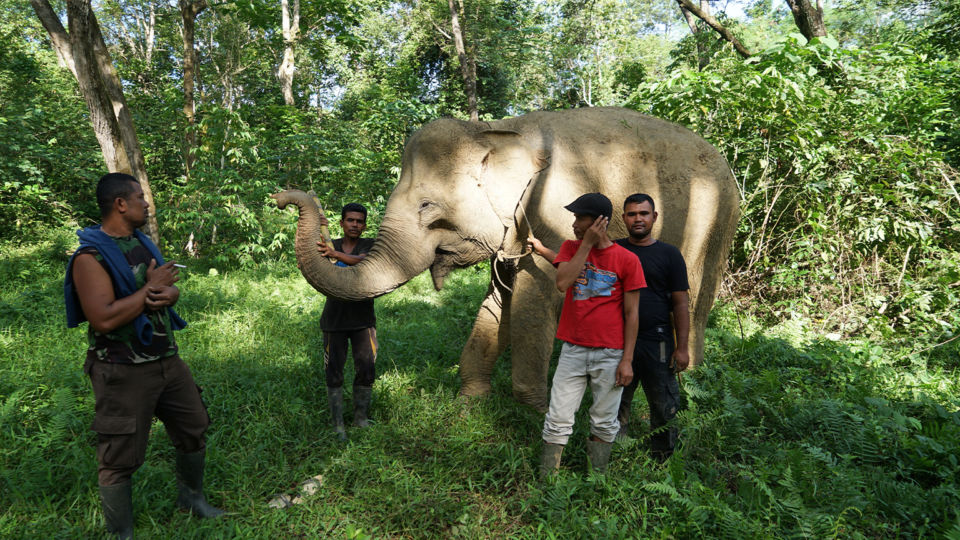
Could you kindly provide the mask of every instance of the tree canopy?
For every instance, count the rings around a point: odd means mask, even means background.
[[[374,227],[397,177],[403,140],[426,121],[442,116],[469,117],[473,106],[481,120],[538,110],[621,104],[688,126],[724,151],[740,183],[743,210],[725,291],[758,299],[773,317],[798,309],[817,317],[825,330],[846,334],[866,332],[897,336],[919,327],[933,339],[950,338],[957,327],[960,202],[956,169],[960,156],[957,5],[947,0],[836,1],[825,5],[803,1],[720,4],[650,0],[471,0],[441,1],[313,0],[154,3],[150,0],[107,0],[92,7],[125,98],[155,196],[161,237],[175,253],[243,264],[281,255],[292,236],[293,220],[268,205],[268,195],[287,186],[315,190],[331,210],[353,199],[368,202]],[[23,4],[0,0],[0,146],[0,232],[22,239],[35,227],[88,223],[97,219],[89,188],[105,168],[83,91],[56,53],[55,38]],[[193,55],[185,54],[189,47],[185,6],[193,9]],[[51,9],[66,21],[70,11],[57,4]],[[90,3],[70,0],[71,10]]]

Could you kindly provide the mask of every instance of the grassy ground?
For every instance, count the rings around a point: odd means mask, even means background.
[[[178,335],[181,351],[202,387],[214,423],[209,435],[207,490],[210,500],[234,514],[207,524],[175,511],[171,447],[161,426],[154,425],[146,463],[135,476],[136,531],[139,538],[682,537],[960,537],[960,390],[957,342],[909,357],[874,343],[825,341],[801,319],[764,329],[728,305],[716,309],[708,338],[707,363],[683,381],[690,408],[681,416],[684,446],[664,467],[653,463],[638,440],[617,446],[606,478],[585,475],[585,421],[579,421],[559,477],[542,485],[535,480],[542,415],[516,404],[510,397],[509,357],[497,364],[492,397],[467,401],[458,398],[457,361],[485,286],[485,272],[471,269],[455,273],[438,294],[423,275],[377,303],[380,354],[371,429],[349,431],[350,443],[337,445],[328,426],[317,323],[324,299],[308,287],[289,260],[252,269],[215,271],[202,262],[188,261],[179,309],[191,326]],[[29,246],[0,246],[0,538],[88,538],[102,534],[95,475],[92,392],[81,370],[85,330],[65,328],[61,284],[65,249],[73,245],[72,233],[54,233]],[[266,504],[277,492],[295,494],[300,481],[321,474],[322,489],[291,509],[271,509]]]

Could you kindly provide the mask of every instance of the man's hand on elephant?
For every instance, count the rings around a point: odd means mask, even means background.
[[[631,362],[629,359],[623,359],[618,365],[616,372],[615,381],[616,386],[626,386],[630,384],[633,378],[633,372]]]
[[[676,349],[672,355],[671,367],[674,373],[679,373],[687,369],[689,365],[689,352],[685,349]]]
[[[336,259],[338,259],[337,255],[338,252],[322,241],[317,241],[317,249],[320,254],[325,257]]]
[[[544,247],[541,241],[535,237],[530,234],[527,239],[528,248],[539,254]]]
[[[600,215],[589,228],[584,232],[583,243],[591,247],[598,244],[607,237],[606,232],[609,221],[609,218]]]
[[[530,234],[527,240],[529,249],[533,250],[537,254],[546,259],[552,263],[554,259],[556,259],[557,253],[546,247],[540,240]]]

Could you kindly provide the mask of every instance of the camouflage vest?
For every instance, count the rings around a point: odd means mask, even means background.
[[[171,328],[168,309],[156,311],[146,310],[145,313],[154,328],[152,343],[148,345],[142,344],[136,336],[135,325],[131,322],[108,333],[101,333],[88,326],[88,342],[87,359],[119,363],[140,363],[153,361],[177,354],[177,348]],[[112,237],[125,257],[135,277],[137,287],[141,288],[146,282],[146,270],[152,257],[150,253],[134,235],[126,237]],[[110,272],[101,255],[93,248],[82,248],[79,253],[92,253],[108,273]]]

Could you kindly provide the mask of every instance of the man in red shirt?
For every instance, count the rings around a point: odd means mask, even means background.
[[[591,435],[587,443],[591,468],[598,473],[605,472],[610,455],[611,445],[619,430],[617,416],[622,390],[633,379],[632,360],[638,325],[638,290],[646,285],[640,263],[636,256],[610,240],[606,231],[612,211],[610,199],[599,193],[587,193],[565,207],[575,215],[573,230],[577,240],[565,241],[553,262],[557,269],[556,286],[566,294],[556,337],[564,342],[552,384],[550,401],[542,433],[544,444],[540,474],[545,477],[558,469],[563,448],[573,431],[574,419],[587,385],[591,388],[593,403],[590,409]]]

